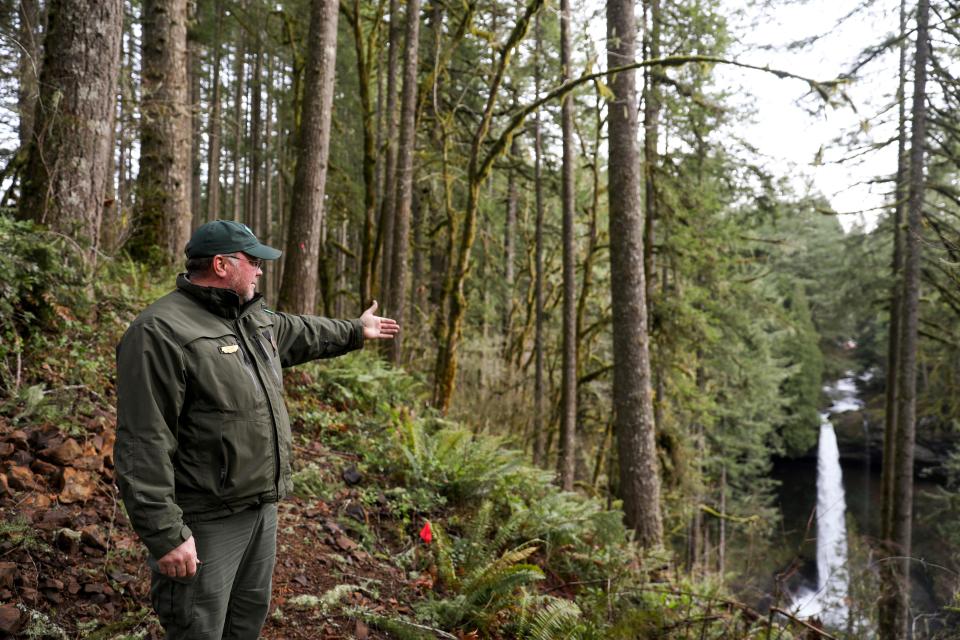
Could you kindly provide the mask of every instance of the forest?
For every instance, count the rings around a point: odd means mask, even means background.
[[[282,381],[293,434],[293,495],[279,503],[277,562],[263,638],[797,638],[960,638],[960,8],[957,0],[843,1],[838,20],[815,20],[819,2],[460,0],[0,0],[0,637],[120,640],[164,637],[150,600],[151,570],[116,486],[117,344],[139,312],[174,288],[192,232],[213,219],[238,221],[284,255],[263,265],[258,287],[271,311],[356,319],[372,302],[402,326],[398,336],[349,356],[285,369]],[[842,122],[812,156],[774,163],[749,135],[769,114],[750,88],[770,82],[812,122]],[[858,23],[863,42],[830,64],[771,64],[771,51],[801,55]],[[861,211],[846,210],[808,175],[831,167],[848,169]],[[799,10],[813,27],[793,41],[763,22]],[[782,148],[818,135],[781,126]]]

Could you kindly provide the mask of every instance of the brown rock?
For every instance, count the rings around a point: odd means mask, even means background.
[[[30,465],[31,470],[40,475],[42,475],[56,478],[61,473],[61,467],[40,459],[35,459]]]
[[[21,507],[30,507],[36,509],[48,509],[52,504],[52,499],[47,494],[38,492],[36,493],[32,493],[25,498],[21,503]]]
[[[18,607],[12,604],[0,606],[0,631],[12,636],[20,630],[24,623],[25,619]]]
[[[88,471],[83,471],[77,470],[71,467],[65,467],[63,472],[62,487],[59,497],[60,502],[67,504],[86,501],[92,497],[96,489],[97,483],[97,479],[95,475]]]
[[[80,586],[74,577],[70,577],[67,582],[66,589],[68,593],[72,595],[76,595],[80,590]]]
[[[28,436],[23,430],[16,430],[7,435],[5,441],[13,444],[16,449],[28,449]]]
[[[59,530],[55,533],[54,540],[57,547],[69,555],[73,555],[79,552],[81,533],[68,528],[64,528]]]
[[[17,567],[16,563],[10,562],[0,562],[0,587],[5,588],[13,588],[17,572]]]
[[[108,547],[103,535],[96,525],[89,525],[80,529],[82,543],[94,548],[106,551]]]
[[[9,486],[9,482],[6,474],[0,473],[0,492],[4,495],[9,495],[12,493]]]
[[[96,455],[90,455],[88,456],[84,456],[74,459],[72,466],[79,469],[94,471],[99,471],[103,466],[103,462],[102,458]]]
[[[83,452],[81,446],[72,438],[67,438],[64,442],[58,445],[44,449],[38,454],[42,457],[62,465],[67,465],[72,464],[74,460],[81,456]]]
[[[113,468],[113,458],[115,438],[115,433],[111,431],[104,435],[103,445],[99,447],[105,466],[109,468]]]
[[[14,452],[15,448],[13,444],[9,442],[2,442],[0,445],[0,457],[5,458],[9,456]]]
[[[90,594],[103,593],[104,585],[97,583],[89,583],[83,586],[83,593]]]
[[[367,624],[361,620],[357,620],[355,626],[355,630],[354,634],[357,640],[368,640],[369,636],[369,629]]]
[[[44,512],[40,519],[34,523],[35,527],[42,530],[49,531],[59,528],[65,527],[72,522],[73,518],[70,512],[63,508],[57,508]]]
[[[44,597],[49,601],[55,604],[62,604],[63,598],[60,592],[52,590],[43,590]]]
[[[54,578],[48,578],[44,580],[39,585],[41,589],[50,589],[58,591],[62,591],[65,585],[61,580]]]
[[[29,587],[24,587],[20,589],[20,598],[25,602],[32,605],[36,604],[39,598],[39,594],[37,590],[33,588]]]
[[[32,462],[34,458],[30,451],[27,449],[16,449],[12,455],[8,459],[13,465],[24,466],[29,466]]]
[[[62,442],[62,438],[58,430],[50,425],[44,425],[30,429],[28,436],[28,442],[31,447],[36,450],[40,450],[55,446]]]
[[[30,469],[25,466],[13,466],[8,470],[7,477],[9,486],[15,489],[27,491],[36,490],[38,486],[33,473]]]
[[[348,551],[354,549],[358,546],[356,542],[344,535],[341,535],[336,538],[336,543],[339,548],[345,551]]]

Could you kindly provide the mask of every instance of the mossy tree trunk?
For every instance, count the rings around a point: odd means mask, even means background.
[[[181,256],[190,233],[191,135],[187,64],[187,0],[145,0],[143,6],[143,22],[140,168],[137,182],[136,227],[127,248],[135,258],[172,264]]]
[[[318,272],[321,261],[321,235],[323,224],[325,188],[328,162],[336,55],[338,7],[336,0],[312,0],[308,45],[308,60],[306,65],[302,121],[298,142],[297,163],[293,189],[288,241],[286,246],[284,270],[278,305],[281,309],[297,313],[315,313],[317,305]]]
[[[635,73],[631,70],[618,72],[610,78],[609,85],[615,96],[609,107],[609,223],[614,356],[613,393],[620,479],[619,486],[628,525],[637,531],[637,540],[646,548],[662,545],[663,535],[660,508],[660,481],[654,431],[644,263],[643,211],[640,196],[640,160],[637,148],[637,125]],[[634,62],[636,25],[633,3],[629,0],[612,0],[606,5],[607,25],[607,66],[614,68]]]
[[[123,3],[119,0],[51,0],[48,6],[48,24],[40,82],[40,94],[36,104],[19,204],[20,217],[35,220],[76,241],[88,266],[95,264],[100,241],[100,228],[105,196],[112,176],[110,172],[122,33]]]

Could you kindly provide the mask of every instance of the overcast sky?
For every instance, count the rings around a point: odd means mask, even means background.
[[[805,82],[782,80],[768,74],[752,73],[727,67],[717,69],[718,85],[728,89],[740,87],[734,100],[754,110],[753,121],[744,123],[739,133],[765,155],[777,175],[790,175],[801,190],[806,186],[825,195],[841,215],[840,220],[847,230],[858,224],[872,227],[881,211],[863,211],[883,206],[890,184],[869,184],[870,179],[894,173],[896,162],[896,144],[867,154],[857,160],[837,162],[851,155],[850,149],[836,142],[860,131],[862,141],[884,141],[895,135],[896,109],[890,109],[877,118],[890,104],[896,84],[898,62],[895,54],[887,54],[864,69],[847,91],[856,110],[848,105],[819,109],[819,113],[811,114],[823,102],[809,94]],[[728,7],[732,30],[739,39],[730,55],[742,61],[784,69],[811,78],[827,80],[849,69],[861,51],[882,41],[897,30],[899,6],[895,1],[880,0],[846,20],[842,20],[862,3],[851,0],[810,0],[806,2],[777,3],[776,8],[747,7],[743,0],[723,0]],[[788,43],[820,37],[809,47],[788,49]],[[822,146],[822,164],[814,164]]]

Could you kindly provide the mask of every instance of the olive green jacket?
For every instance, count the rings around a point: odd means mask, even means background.
[[[147,308],[129,327],[117,348],[118,417],[115,450],[116,478],[130,521],[156,560],[191,536],[189,522],[213,519],[259,503],[281,500],[291,489],[291,431],[284,401],[281,369],[315,359],[340,355],[364,345],[360,320],[347,321],[270,312],[259,295],[244,305],[232,290],[196,286],[180,275],[176,289]]]

